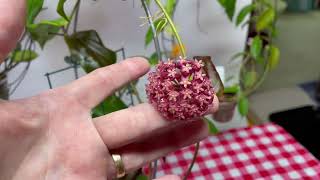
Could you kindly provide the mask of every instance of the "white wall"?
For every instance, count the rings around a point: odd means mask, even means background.
[[[232,55],[242,50],[243,48],[246,35],[246,29],[236,28],[227,18],[223,10],[215,0],[201,0],[201,24],[206,34],[199,32],[196,22],[196,0],[181,0],[177,11],[175,21],[178,26],[189,57],[196,55],[210,55],[214,57],[215,64],[220,65],[225,65]],[[126,49],[127,56],[140,55],[148,56],[154,51],[152,46],[146,50],[144,47],[144,36],[147,27],[140,27],[141,21],[140,17],[145,15],[140,5],[140,1],[136,0],[134,8],[132,0],[123,1],[117,0],[102,0],[95,2],[91,0],[82,0],[79,29],[96,29],[100,34],[106,46],[115,49],[120,49],[123,45]],[[10,98],[13,99],[27,97],[48,89],[48,84],[44,74],[67,66],[63,60],[64,56],[68,54],[67,48],[63,41],[63,38],[57,38],[47,44],[44,50],[40,54],[40,58],[33,62],[30,70],[25,79],[17,90]],[[60,86],[71,81],[73,78],[72,70],[53,77],[53,86]],[[54,10],[57,2],[57,1],[47,1],[46,5],[50,8],[46,11],[44,11],[41,18],[52,18],[57,16]],[[238,2],[238,8],[248,3],[251,0],[242,0]],[[18,68],[17,71],[10,74],[10,79],[13,79],[19,70]],[[238,74],[235,69],[228,72]],[[144,81],[141,85],[143,88]]]

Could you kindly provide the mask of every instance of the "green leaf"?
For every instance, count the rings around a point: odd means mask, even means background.
[[[30,33],[32,40],[38,42],[42,49],[43,48],[44,48],[45,43],[49,40],[53,38],[59,32],[60,28],[64,26],[69,22],[62,18],[57,18],[59,19],[49,20],[44,20],[39,23],[35,24],[31,24],[27,25],[27,29]]]
[[[245,96],[241,96],[238,103],[238,109],[239,111],[242,116],[246,116],[248,114],[249,108],[249,104],[248,100]]]
[[[56,10],[60,16],[64,18],[65,20],[69,21],[69,19],[65,12],[64,7],[64,3],[65,5],[66,0],[59,0],[57,8],[57,10]]]
[[[275,46],[271,45],[269,49],[269,55],[268,62],[269,68],[272,70],[273,69],[279,64],[280,52],[279,48]]]
[[[163,19],[159,19],[154,22],[154,26],[156,29],[157,33],[160,33],[162,30],[163,32],[163,30],[167,23],[167,21]],[[146,35],[145,36],[145,47],[146,47],[152,42],[154,34],[153,36],[153,32],[151,26],[150,26],[147,31]]]
[[[146,3],[149,7],[151,3],[151,1],[150,0],[146,0]]]
[[[26,16],[27,21],[27,25],[33,24],[33,23],[35,19],[42,9],[44,2],[44,0],[27,0],[27,18]]]
[[[253,86],[257,79],[257,73],[254,71],[248,71],[250,72],[246,72],[244,75],[244,86],[245,88],[249,88]]]
[[[126,104],[118,97],[114,95],[112,95],[105,99],[105,100],[92,110],[92,115],[93,117],[97,117],[105,115],[110,113],[113,112],[123,109],[127,108]]]
[[[145,47],[146,47],[152,42],[153,38],[153,33],[151,27],[149,27],[145,36]]]
[[[68,24],[68,21],[63,18],[57,18],[59,19],[49,20],[44,20],[39,23],[40,24],[52,25],[53,26],[62,27]]]
[[[167,0],[165,7],[166,10],[169,15],[172,16],[173,14],[174,9],[176,5],[176,0]]]
[[[213,135],[215,135],[219,133],[219,131],[217,127],[216,127],[212,121],[204,117],[202,118],[207,122],[209,130],[209,133]]]
[[[157,65],[159,61],[158,57],[157,52],[155,52],[150,56],[149,61],[150,65],[153,66]]]
[[[59,32],[60,29],[61,28],[56,26],[47,24],[32,24],[27,28],[31,36],[32,40],[38,42],[41,47],[42,48],[43,48],[47,41],[51,40],[54,36],[55,38],[55,34]]]
[[[240,89],[239,85],[233,85],[235,86],[225,87],[224,89],[224,93],[227,94],[237,94],[240,90]]]
[[[248,5],[243,8],[242,8],[237,17],[236,22],[236,26],[240,25],[243,21],[245,17],[255,9],[255,6],[253,4],[249,4],[251,5]]]
[[[255,36],[252,42],[250,49],[250,53],[253,58],[256,59],[261,55],[262,47],[262,41],[260,37],[259,36]]]
[[[11,58],[13,62],[19,63],[22,62],[29,62],[37,58],[38,56],[38,55],[35,51],[27,50],[18,50],[20,51],[15,51],[12,56]]]
[[[234,15],[236,3],[236,0],[225,0],[224,7],[225,7],[225,11],[230,21],[232,21]]]
[[[227,0],[218,0],[218,2],[219,2],[221,6],[225,7],[226,1]]]
[[[145,175],[139,175],[136,180],[148,180],[148,177]]]
[[[274,21],[275,17],[275,10],[273,8],[269,8],[260,15],[257,20],[256,26],[256,30],[259,32],[265,29],[266,28]]]
[[[78,53],[85,57],[90,58],[93,60],[101,67],[107,66],[115,63],[117,58],[116,53],[113,51],[105,47],[97,32],[94,30],[89,30],[87,31],[83,31],[77,32],[69,36],[65,36],[65,40],[69,48],[72,53]]]

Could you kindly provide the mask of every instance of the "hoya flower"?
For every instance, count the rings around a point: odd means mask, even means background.
[[[146,86],[146,90],[149,101],[161,114],[164,117],[169,120],[186,120],[202,116],[213,106],[214,92],[210,79],[205,73],[202,68],[204,66],[202,60],[189,60],[182,58],[178,60],[169,60],[166,62],[162,62],[156,67],[156,71],[149,73],[148,78],[149,82]]]

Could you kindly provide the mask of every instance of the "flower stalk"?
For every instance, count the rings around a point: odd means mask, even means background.
[[[170,26],[172,30],[174,35],[178,42],[182,55],[183,59],[184,58],[186,57],[186,53],[180,37],[174,24],[170,16],[160,1],[161,0],[155,0],[156,3],[161,10],[164,14],[165,18],[167,19]]]
[[[183,179],[183,180],[187,180],[189,175],[190,175],[191,172],[193,167],[196,160],[197,155],[198,155],[200,144],[199,142],[195,144],[195,149],[192,161]]]

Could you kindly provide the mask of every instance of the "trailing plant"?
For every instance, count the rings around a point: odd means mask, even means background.
[[[241,115],[246,116],[249,110],[249,104],[247,96],[254,92],[264,81],[268,73],[276,67],[279,62],[280,52],[279,48],[275,45],[273,40],[277,35],[276,23],[277,17],[277,0],[254,0],[249,4],[242,8],[236,16],[235,12],[237,0],[217,0],[225,10],[227,16],[230,21],[234,22],[237,27],[241,26],[243,27],[247,25],[249,26],[248,31],[248,37],[246,42],[244,51],[238,53],[231,58],[231,62],[241,57],[242,60],[240,72],[240,82],[234,86],[225,88],[225,93],[235,95],[230,98],[225,100],[230,101],[238,101],[238,109]]]

